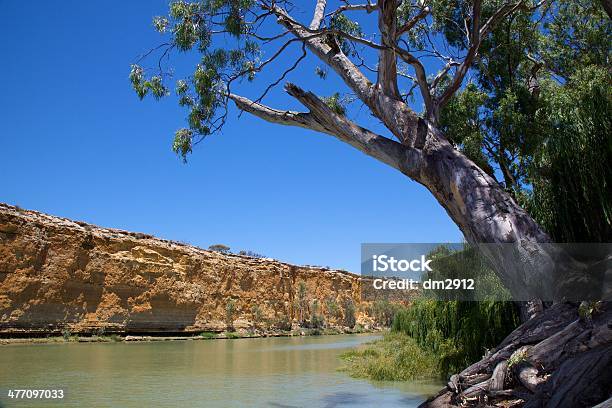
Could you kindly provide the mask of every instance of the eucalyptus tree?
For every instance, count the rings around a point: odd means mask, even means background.
[[[530,266],[551,263],[546,251],[537,251],[538,243],[551,241],[549,236],[503,187],[486,171],[451,142],[455,136],[444,132],[440,125],[441,113],[461,88],[483,45],[497,26],[509,16],[534,13],[544,3],[525,0],[509,1],[489,0],[460,1],[442,0],[414,2],[391,0],[359,4],[342,2],[329,7],[324,0],[312,3],[312,18],[305,23],[294,16],[298,6],[286,0],[204,0],[195,2],[177,1],[171,2],[168,16],[154,18],[155,28],[166,35],[167,41],[146,54],[158,53],[155,70],[147,70],[139,64],[133,64],[130,76],[133,87],[141,98],[148,94],[158,99],[170,93],[169,71],[165,64],[171,54],[192,51],[201,55],[191,75],[176,81],[175,88],[179,104],[188,110],[188,127],[180,129],[175,134],[173,149],[185,158],[194,145],[207,136],[219,131],[228,118],[228,105],[232,100],[238,108],[267,121],[281,125],[301,127],[332,136],[399,171],[427,188],[444,208],[471,243],[519,243],[517,250],[511,252],[511,259],[499,251],[489,250],[487,254],[503,281],[513,289],[518,298],[552,297],[554,277]],[[285,83],[285,90],[307,109],[301,112],[265,105],[264,97],[309,55],[317,58],[322,66],[321,76],[332,70],[355,97],[387,130],[383,136],[350,119],[338,99],[321,97],[295,84]],[[252,100],[236,93],[240,80],[252,81],[263,70],[276,63],[289,48],[296,46],[302,52],[257,99]],[[419,113],[409,101],[409,95],[416,88],[423,106]],[[439,72],[427,72],[426,58],[438,60]],[[529,264],[522,264],[526,251],[541,258]],[[363,32],[369,18],[375,28],[370,35]],[[522,265],[524,272],[517,273],[517,265]]]
[[[563,198],[563,194],[547,191],[543,172],[550,166],[561,186],[565,177],[587,189],[584,176],[596,167],[582,166],[572,173],[571,164],[578,157],[563,153],[571,143],[586,144],[607,140],[609,101],[609,83],[610,23],[601,10],[609,11],[609,0],[382,0],[361,2],[314,0],[297,4],[286,0],[204,0],[171,2],[168,16],[154,17],[153,24],[166,40],[133,63],[129,79],[139,97],[165,98],[173,87],[180,105],[187,110],[187,127],[176,131],[172,147],[184,160],[205,137],[217,133],[229,119],[229,105],[274,124],[303,128],[329,135],[388,165],[427,188],[471,243],[512,243],[513,251],[502,251],[493,246],[481,247],[496,271],[516,299],[561,299],[558,274],[567,270],[551,268],[558,253],[546,245],[552,238],[523,206],[526,186],[530,184],[548,200]],[[579,319],[576,305],[557,303],[512,333],[498,348],[450,380],[448,389],[431,402],[430,406],[461,403],[490,392],[512,396],[511,390],[492,389],[506,371],[494,368],[514,363],[512,381],[519,382],[531,393],[525,398],[561,406],[560,400],[578,406],[600,399],[612,354],[605,327],[612,311],[592,306],[587,317]],[[301,111],[270,105],[266,98],[293,72],[300,72],[311,57],[320,63],[314,74],[323,79],[334,73],[342,84],[329,95],[318,95],[307,89],[309,82],[285,84],[285,91],[305,108]],[[259,97],[248,99],[243,91],[266,70],[284,65],[279,74],[264,85]],[[194,66],[186,76],[175,80],[170,64],[176,54],[196,55]],[[374,119],[361,124],[351,117],[351,104],[361,103]],[[557,149],[543,148],[555,140],[541,138],[561,130],[570,142]],[[582,114],[604,97],[594,121]],[[578,108],[569,114],[562,108],[574,98],[582,98]],[[590,206],[579,214],[586,220],[598,208]],[[384,133],[367,129],[373,121],[381,123]],[[573,132],[597,137],[569,138]],[[587,65],[596,67],[587,73],[577,69]],[[409,210],[410,203],[398,203],[397,208]],[[595,193],[606,195],[606,184]],[[575,350],[561,355],[555,350]],[[597,161],[608,156],[591,155]]]

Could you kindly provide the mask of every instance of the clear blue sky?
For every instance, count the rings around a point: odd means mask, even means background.
[[[0,201],[30,209],[110,227],[143,232],[204,247],[216,243],[228,244],[233,250],[250,249],[281,260],[301,264],[317,264],[359,271],[361,242],[458,242],[462,235],[428,191],[399,173],[326,135],[270,124],[245,114],[238,118],[235,108],[230,113],[231,122],[222,133],[200,143],[186,166],[169,149],[173,132],[184,125],[185,112],[170,97],[160,102],[138,100],[128,82],[129,66],[140,53],[162,41],[151,25],[151,17],[165,13],[168,1],[36,1],[0,0],[0,13],[3,17],[0,74],[2,89],[0,96]],[[338,85],[334,77],[322,82],[313,75],[313,61],[308,61],[299,73],[288,79],[323,94]],[[298,107],[279,89],[266,102],[277,107]],[[354,111],[357,121],[380,131],[366,113]],[[274,72],[265,74],[254,89],[241,92],[250,97]],[[180,55],[176,60],[179,68],[194,58]]]

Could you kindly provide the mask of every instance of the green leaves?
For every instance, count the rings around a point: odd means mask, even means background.
[[[328,97],[321,98],[333,112],[339,115],[346,115],[346,107],[339,93],[337,92],[332,95]]]
[[[612,143],[609,138],[612,133],[612,122],[609,115],[612,110],[612,80],[606,68],[593,66],[579,69],[564,86],[548,82],[543,93],[543,107],[538,113],[538,119],[542,124],[543,141],[535,154],[532,176],[533,190],[526,200],[525,205],[557,242],[609,242],[612,237],[612,198],[610,191],[612,184]]]
[[[595,0],[578,1],[572,0],[557,0],[552,7],[554,12],[545,24],[540,40],[542,44],[541,50],[543,57],[555,73],[567,79],[579,68],[586,65],[594,65],[607,66],[612,56],[612,49],[609,44],[612,37],[612,22],[608,17],[599,1]]]
[[[330,22],[329,27],[331,29],[338,30],[353,36],[358,37],[362,37],[363,33],[358,23],[349,19],[345,15],[340,13],[333,16]],[[351,45],[351,43],[344,38],[340,36],[334,36],[335,41],[339,44],[340,48],[344,54],[351,56],[354,55],[355,52]]]
[[[164,85],[161,76],[153,76],[149,79],[145,79],[144,74],[144,69],[138,65],[134,64],[131,67],[131,71],[129,77],[133,87],[140,99],[143,99],[147,94],[151,93],[155,99],[159,99],[169,94],[168,90]]]
[[[190,1],[179,0],[170,2],[168,16],[157,16],[153,18],[153,25],[156,31],[168,37],[168,41],[160,46],[151,50],[147,55],[159,52],[155,70],[145,68],[138,64],[132,65],[129,78],[133,88],[140,99],[150,95],[157,100],[170,94],[166,84],[172,71],[163,68],[173,51],[185,52],[195,50],[201,55],[200,61],[189,75],[175,81],[175,91],[179,105],[188,109],[187,118],[188,128],[179,129],[173,138],[172,149],[184,159],[191,152],[193,143],[217,130],[223,124],[227,101],[225,95],[231,82],[236,79],[245,78],[250,81],[255,77],[260,52],[258,43],[246,36],[253,29],[246,21],[245,15],[254,4],[253,0],[212,0]],[[223,36],[230,36],[236,39],[234,49],[221,42],[215,49],[212,38],[214,32]]]
[[[142,100],[147,93],[147,89],[144,85],[144,81],[143,76],[144,71],[143,68],[136,64],[132,64],[130,73],[129,78],[132,84],[133,88],[141,100]]]
[[[483,140],[485,136],[483,108],[489,99],[489,95],[479,90],[475,83],[469,83],[464,90],[455,95],[441,112],[440,121],[440,126],[451,141],[465,154],[480,167],[488,173],[493,175],[493,168],[489,165],[488,160],[483,151]]]
[[[153,25],[156,30],[161,33],[165,32],[169,22],[167,18],[162,16],[157,16],[153,18]]]
[[[186,162],[186,155],[192,152],[192,140],[193,132],[189,129],[182,128],[176,131],[172,145],[172,150],[177,154],[181,156],[184,162]]]

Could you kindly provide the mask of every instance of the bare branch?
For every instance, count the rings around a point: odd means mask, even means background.
[[[334,112],[319,98],[311,92],[307,92],[292,84],[286,84],[286,91],[309,109],[309,113],[277,110],[234,94],[227,95],[230,99],[234,101],[239,109],[246,111],[267,121],[274,123],[305,128],[331,135],[344,142],[349,144],[368,155],[397,169],[408,175],[416,177],[421,161],[421,153],[415,149],[408,148],[401,144],[385,137],[374,133],[356,124],[345,117]]]
[[[425,104],[426,114],[428,118],[434,114],[434,106],[429,85],[428,86],[426,71],[421,61],[406,50],[399,47],[395,47],[395,50],[403,61],[409,64],[414,68],[417,82],[420,92]]]
[[[267,94],[270,90],[276,86],[282,81],[283,81],[288,74],[297,68],[301,61],[305,59],[307,55],[305,44],[302,44],[302,55],[296,60],[292,66],[285,70],[279,78],[275,81],[268,85],[263,94],[255,102],[260,102]]]
[[[372,12],[377,9],[378,5],[374,3],[369,3],[365,4],[356,4],[354,5],[350,4],[346,4],[337,8],[336,10],[332,12],[327,14],[326,17],[332,17],[345,11],[354,11],[363,10],[367,12],[368,14]]]
[[[373,114],[380,119],[395,136],[406,146],[413,146],[417,137],[419,122],[419,117],[413,110],[400,99],[396,99],[382,93],[340,49],[333,36],[321,36],[331,31],[319,30],[314,34],[306,27],[294,20],[282,9],[275,5],[270,8],[277,17],[278,22],[291,32],[295,37],[304,41],[309,49],[322,61],[332,68],[365,105],[369,107]],[[368,43],[372,48],[384,49],[386,48],[374,43]],[[347,37],[346,33],[338,33]]]
[[[339,50],[332,50],[332,47],[321,38],[327,32],[319,32],[313,37],[309,29],[305,27],[293,19],[282,9],[275,5],[271,7],[271,11],[277,16],[279,23],[289,30],[296,37],[305,42],[308,48],[324,62],[337,72],[347,85],[364,101],[368,100],[373,96],[374,88],[372,84],[358,68]]]
[[[228,98],[232,100],[240,110],[250,113],[269,122],[284,125],[295,126],[322,132],[324,132],[324,128],[317,122],[313,116],[308,113],[278,110],[272,108],[244,97],[234,94],[229,94]]]
[[[507,16],[515,12],[524,5],[524,0],[522,0],[515,3],[511,3],[505,4],[496,11],[487,21],[480,29],[479,35],[479,39],[484,38],[497,24],[501,20]]]
[[[444,77],[452,67],[460,65],[459,63],[451,60],[445,66],[436,76],[432,82],[429,88],[433,91],[431,92],[435,91],[435,90],[439,83]]]
[[[319,29],[322,21],[323,21],[326,4],[326,0],[317,0],[317,4],[316,4],[314,13],[312,21],[309,27],[311,30],[315,30]]]

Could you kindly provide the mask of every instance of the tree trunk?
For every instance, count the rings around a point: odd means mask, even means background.
[[[555,297],[554,257],[558,254],[550,253],[551,247],[539,245],[550,242],[549,237],[525,210],[521,208],[507,192],[491,177],[450,144],[430,126],[426,135],[420,138],[425,140],[422,149],[422,162],[415,173],[411,167],[403,172],[426,187],[433,195],[464,234],[469,243],[477,244],[514,244],[512,245],[483,245],[478,247],[492,264],[497,273],[516,300],[526,301],[538,298],[550,300]]]

